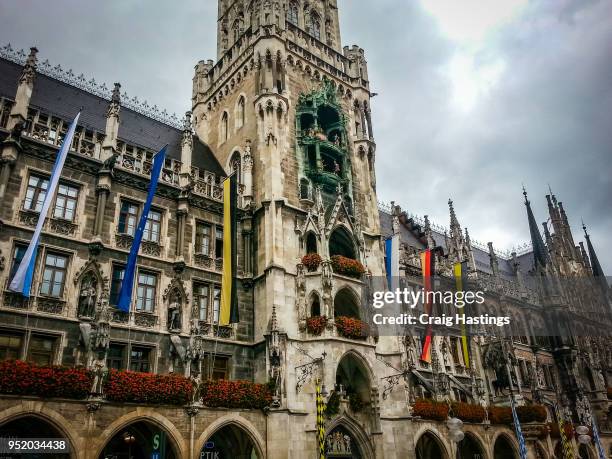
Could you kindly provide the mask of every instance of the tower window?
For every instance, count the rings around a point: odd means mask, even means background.
[[[321,38],[321,21],[317,13],[313,12],[312,11],[310,18],[310,22],[308,30],[308,33],[318,40],[322,39]]]
[[[295,2],[291,2],[288,7],[287,14],[287,21],[297,26],[298,24],[298,7],[296,3]]]
[[[245,105],[246,105],[244,96],[240,96],[237,106],[236,121],[236,126],[237,128],[241,128],[245,123]]]
[[[229,117],[227,112],[224,112],[221,119],[220,134],[220,138],[221,142],[224,142],[228,140],[228,131]]]

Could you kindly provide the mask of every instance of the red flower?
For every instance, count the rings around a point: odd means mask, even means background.
[[[486,409],[479,405],[461,402],[452,402],[451,406],[453,414],[458,418],[464,421],[469,422],[480,423],[484,421],[486,416]]]
[[[326,325],[328,320],[326,316],[314,316],[306,319],[306,327],[309,333],[317,336],[322,333]]]
[[[317,270],[322,261],[320,255],[316,253],[310,253],[303,256],[301,260],[302,264],[306,267],[309,272],[313,272]]]
[[[170,374],[164,375],[126,371],[121,371],[110,369],[108,378],[104,385],[103,391],[107,400],[119,402],[126,402],[160,404],[180,405],[188,403],[192,399],[193,387],[191,380],[182,376]]]
[[[268,386],[263,384],[258,384],[247,381],[208,380],[204,382],[200,388],[200,396],[204,405],[210,407],[242,408],[245,409],[261,409],[269,405],[273,399]]]
[[[335,318],[336,327],[339,333],[343,336],[347,338],[354,339],[365,339],[369,334],[369,328],[368,324],[358,319],[344,316],[340,316]]]
[[[413,411],[413,415],[422,417],[420,418],[439,421],[443,421],[448,418],[449,408],[446,403],[436,402],[429,399],[419,399],[412,405]]]
[[[337,273],[356,278],[360,278],[365,271],[364,266],[357,260],[349,258],[339,255],[335,255],[331,257],[332,266],[333,270]]]

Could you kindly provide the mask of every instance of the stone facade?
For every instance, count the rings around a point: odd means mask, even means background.
[[[554,232],[543,242],[536,228],[532,251],[504,258],[473,243],[459,224],[451,201],[449,235],[395,207],[378,207],[374,169],[376,152],[370,108],[370,91],[365,53],[360,47],[341,47],[337,1],[219,1],[217,61],[199,61],[194,69],[192,107],[180,127],[151,112],[128,107],[117,83],[113,91],[96,89],[45,70],[37,73],[36,48],[26,57],[5,48],[1,63],[15,83],[1,88],[0,135],[2,142],[0,250],[2,254],[0,324],[6,356],[45,363],[182,374],[197,380],[215,377],[269,383],[274,397],[266,411],[211,409],[195,401],[183,407],[118,404],[96,397],[83,401],[7,396],[0,397],[0,429],[27,417],[43,421],[70,440],[74,458],[104,458],[116,441],[130,442],[124,432],[136,432],[147,441],[150,432],[164,431],[171,449],[167,457],[203,458],[211,441],[225,457],[311,458],[317,454],[316,389],[322,388],[328,407],[324,445],[327,457],[396,458],[473,457],[497,459],[520,456],[513,428],[486,420],[464,423],[465,441],[455,444],[445,423],[414,414],[412,406],[420,398],[449,402],[462,401],[480,407],[509,404],[500,369],[508,362],[517,404],[537,403],[547,406],[547,421],[554,423],[558,408],[577,424],[597,418],[605,450],[611,445],[607,395],[612,359],[601,337],[539,342],[524,324],[546,320],[546,309],[567,304],[532,288],[527,279],[558,274],[597,278],[593,247],[575,246],[562,205],[548,198]],[[419,253],[432,248],[437,256],[438,275],[452,278],[453,263],[466,262],[471,280],[486,290],[486,307],[501,314],[510,309],[523,328],[510,339],[471,337],[472,365],[467,365],[459,350],[460,335],[434,337],[431,363],[418,359],[422,343],[417,336],[384,336],[371,327],[362,337],[348,332],[343,323],[362,325],[366,318],[360,299],[375,279],[386,276],[384,240],[398,236],[398,277],[410,286],[422,286]],[[80,127],[61,177],[74,207],[69,218],[57,199],[45,226],[30,300],[9,292],[7,285],[20,248],[29,241],[37,219],[36,200],[71,116],[71,106],[54,106],[51,95],[68,84],[89,115]],[[222,222],[221,179],[235,172],[240,182],[238,257],[240,322],[224,328],[215,326],[215,293],[221,281],[220,239],[215,236]],[[149,236],[141,248],[138,267],[144,278],[127,315],[113,308],[120,271],[131,246],[130,217],[138,214],[145,199],[152,154],[166,142],[171,146],[154,203],[157,220],[150,218]],[[558,442],[542,422],[523,425],[529,458],[558,458]],[[47,273],[61,276],[58,293],[49,289]],[[341,263],[366,270],[358,277]],[[596,298],[610,304],[608,289]],[[534,217],[526,199],[530,226]],[[305,256],[319,255],[314,265]],[[593,444],[583,447],[595,455]]]

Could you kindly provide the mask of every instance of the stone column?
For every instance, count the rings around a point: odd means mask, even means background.
[[[243,156],[243,169],[244,191],[243,195],[244,201],[244,205],[247,206],[252,202],[253,198],[253,160],[251,152],[251,141],[247,140],[245,148],[245,152]]]
[[[365,109],[365,114],[368,130],[370,140],[373,140],[374,138],[372,127],[371,110],[368,108]]]
[[[99,174],[96,190],[98,198],[97,201],[96,213],[93,233],[94,239],[101,239],[102,237],[105,211],[106,207],[107,199],[111,189],[112,178],[109,172],[104,171]]]
[[[119,83],[115,83],[110,104],[109,105],[107,111],[106,118],[105,137],[102,145],[101,160],[106,161],[117,152],[117,140],[120,118],[121,101],[120,100],[120,90],[121,86]]]
[[[177,237],[176,252],[176,256],[179,260],[183,258],[184,248],[185,232],[186,220],[188,212],[188,208],[186,203],[180,203],[179,208],[177,212],[178,222]]]

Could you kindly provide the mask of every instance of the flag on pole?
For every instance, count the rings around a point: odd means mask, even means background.
[[[464,291],[466,283],[467,263],[464,262],[460,263],[454,263],[454,272],[456,287],[457,292]],[[461,325],[461,330],[462,344],[463,356],[466,367],[469,368],[470,366],[469,357],[469,353],[468,336],[467,338],[465,323],[463,322],[459,325]],[[464,309],[465,308],[461,308],[460,316],[463,317],[465,316]]]
[[[430,249],[426,249],[421,254],[421,264],[424,287],[425,303],[425,312],[427,315],[431,315],[433,305],[429,298],[428,292],[432,291],[432,277],[435,272],[435,258]],[[431,352],[432,330],[432,324],[428,325],[424,343],[420,359],[425,362],[431,363]]]
[[[394,290],[398,287],[399,271],[399,234],[394,234],[385,240],[385,265],[387,278],[387,282],[389,290]]]
[[[319,454],[318,455],[319,459],[325,459],[325,423],[324,418],[326,407],[326,405],[322,395],[321,385],[319,379],[317,379],[316,384],[316,408],[317,412],[316,423],[317,434]]]
[[[557,418],[560,435],[561,442],[564,459],[573,459],[575,458],[572,446],[569,442],[565,430],[565,423],[564,418],[562,413],[555,404],[555,410]]]
[[[40,237],[48,212],[56,191],[66,157],[71,146],[77,124],[80,116],[80,111],[72,122],[57,154],[56,159],[46,192],[45,198],[40,212],[33,236],[14,276],[9,286],[9,290],[20,293],[25,297],[29,297],[32,281]]]
[[[149,213],[156,190],[161,170],[164,164],[167,146],[164,146],[153,158],[153,164],[151,170],[151,180],[149,186],[147,197],[140,220],[135,232],[127,263],[125,268],[124,277],[122,282],[117,307],[124,312],[129,312],[131,302],[135,272],[138,254]]]
[[[598,452],[599,459],[606,459],[606,455],[603,448],[597,426],[595,416],[590,408],[591,416],[591,424],[593,435],[593,439],[597,448]]]
[[[219,325],[228,325],[239,321],[237,294],[237,281],[236,277],[237,265],[237,205],[238,187],[236,174],[233,174],[223,182],[223,254],[222,286],[221,297],[221,303],[219,319]]]
[[[511,393],[510,397],[511,407],[516,436],[519,443],[519,447],[520,459],[527,459],[527,451],[526,444],[516,410],[514,401],[514,397]]]

